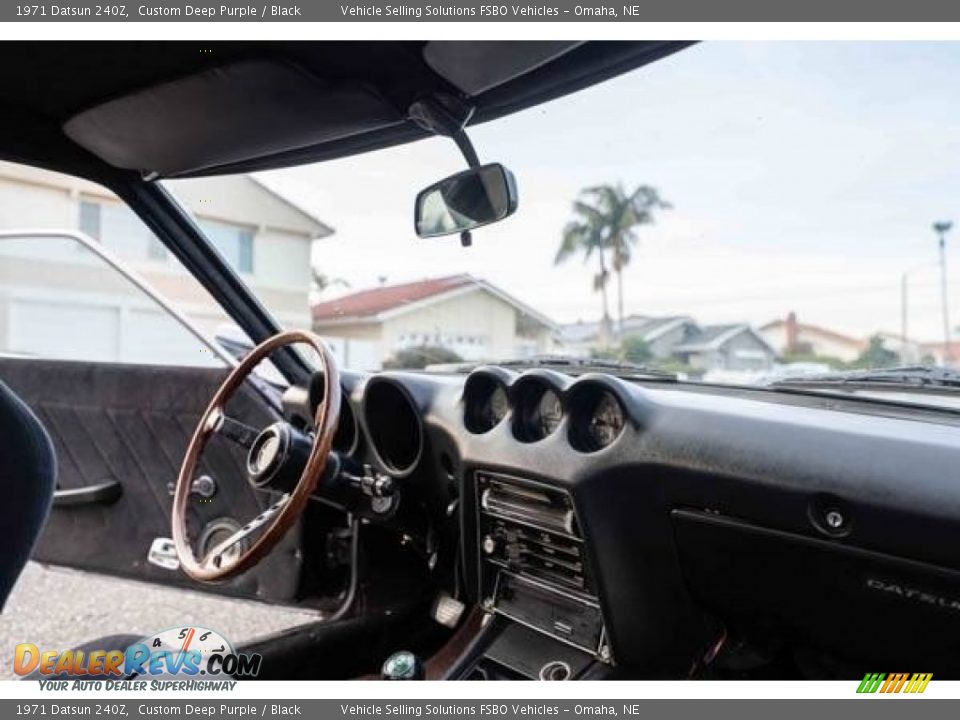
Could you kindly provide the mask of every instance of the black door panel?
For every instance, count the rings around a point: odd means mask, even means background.
[[[247,573],[229,582],[212,586],[199,584],[177,570],[164,569],[147,561],[148,551],[155,538],[170,538],[171,491],[190,437],[203,411],[227,371],[220,369],[166,367],[11,358],[0,358],[0,376],[39,416],[53,440],[59,464],[59,496],[33,557],[37,561],[136,579],[282,603],[294,602],[300,577],[299,526],[289,533],[268,557]],[[188,524],[193,537],[226,518],[243,525],[271,503],[270,495],[254,490],[246,480],[244,449],[216,435],[208,445],[199,468],[216,482],[217,491],[209,500],[193,496]],[[260,429],[276,419],[263,398],[252,388],[243,388],[227,406],[232,416]]]

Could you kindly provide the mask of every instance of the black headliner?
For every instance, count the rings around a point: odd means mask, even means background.
[[[0,157],[83,175],[99,174],[105,165],[67,138],[61,128],[63,122],[80,111],[140,89],[240,59],[274,59],[294,62],[325,80],[359,80],[374,85],[390,103],[403,112],[415,98],[434,91],[459,92],[427,65],[422,56],[423,41],[305,42],[252,42],[8,42],[0,45],[0,62],[9,70],[0,77]],[[678,41],[604,42],[587,42],[549,64],[470,99],[478,107],[472,123],[484,122],[574,91],[671,54],[691,43]],[[323,160],[407,142],[427,135],[409,120],[397,126],[196,173],[207,174],[250,171]]]

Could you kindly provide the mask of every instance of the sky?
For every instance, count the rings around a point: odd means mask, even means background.
[[[609,182],[653,185],[674,206],[639,231],[640,243],[624,276],[625,313],[646,315],[689,314],[704,323],[748,322],[757,326],[795,311],[801,320],[860,336],[901,329],[901,274],[908,272],[910,337],[918,340],[942,340],[937,241],[930,224],[960,216],[960,43],[750,43],[718,42],[697,45],[649,66],[556,101],[469,130],[482,161],[505,163],[517,177],[521,204],[513,218],[474,232],[474,246],[462,249],[457,238],[417,239],[412,228],[412,203],[419,189],[465,166],[452,140],[435,138],[361,156],[262,174],[269,183],[313,210],[337,231],[314,245],[314,264],[326,275],[347,280],[352,289],[466,272],[488,280],[559,322],[598,319],[602,303],[591,282],[597,267],[576,258],[556,267],[553,259],[573,200],[582,187]],[[960,225],[948,242],[952,326],[960,327]],[[617,313],[611,284],[611,314]]]

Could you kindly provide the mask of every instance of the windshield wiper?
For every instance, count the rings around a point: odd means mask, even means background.
[[[942,367],[909,366],[872,370],[844,371],[838,372],[787,378],[772,382],[767,386],[773,388],[854,389],[893,390],[948,393],[953,392],[960,392],[960,372]]]
[[[622,378],[638,378],[676,381],[680,378],[674,373],[659,370],[631,362],[589,358],[579,358],[567,356],[535,356],[530,358],[476,363],[458,363],[428,366],[428,370],[440,370],[450,372],[468,372],[483,365],[494,365],[507,368],[522,369],[544,368],[555,369],[561,372],[572,373],[603,372],[616,375]]]

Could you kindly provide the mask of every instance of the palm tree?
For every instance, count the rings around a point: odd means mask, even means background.
[[[314,288],[317,294],[322,294],[328,289],[339,286],[345,288],[350,288],[350,283],[343,278],[335,277],[331,277],[316,268],[312,268],[312,280]]]
[[[605,229],[605,218],[601,209],[592,204],[595,199],[589,190],[581,191],[581,197],[573,202],[574,218],[567,223],[563,230],[561,243],[554,260],[555,265],[563,263],[575,254],[582,253],[586,263],[595,252],[598,259],[599,271],[594,277],[594,291],[600,290],[602,298],[601,344],[605,347],[609,344],[610,326],[609,306],[607,292],[609,273],[606,266],[604,233]]]
[[[612,267],[617,277],[618,333],[622,338],[624,313],[623,304],[623,271],[632,259],[632,250],[638,241],[636,230],[637,226],[653,224],[655,211],[670,209],[671,205],[661,198],[656,188],[646,185],[637,186],[631,193],[627,193],[622,183],[614,185],[604,185],[592,187],[584,191],[596,199],[594,205],[602,214],[604,227],[604,244],[612,252]]]
[[[632,250],[638,240],[635,228],[641,225],[653,224],[655,210],[668,209],[672,206],[662,199],[656,189],[647,185],[641,185],[628,194],[621,183],[589,187],[583,190],[573,205],[575,218],[565,226],[560,247],[555,258],[555,265],[563,262],[577,252],[583,253],[586,262],[596,251],[601,272],[594,277],[594,289],[602,292],[603,314],[601,339],[604,346],[609,343],[610,329],[607,289],[609,275],[605,253],[610,251],[612,268],[617,277],[618,335],[623,336],[623,271],[632,259]]]

